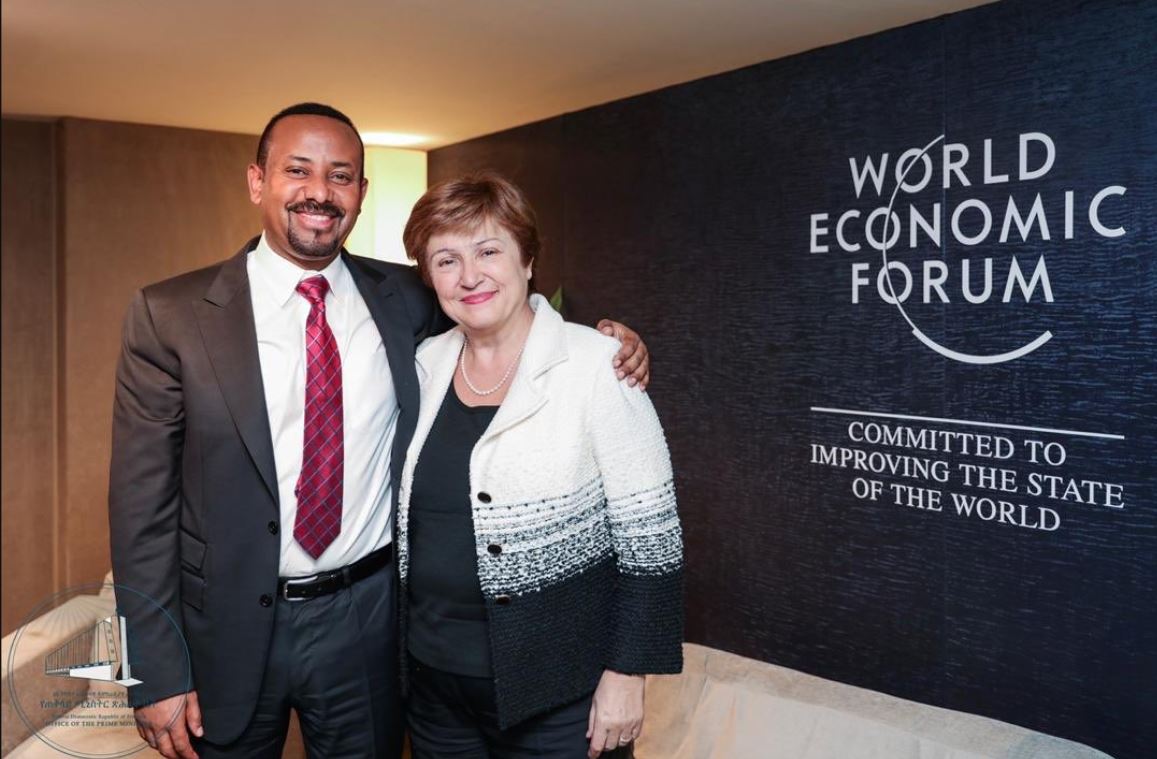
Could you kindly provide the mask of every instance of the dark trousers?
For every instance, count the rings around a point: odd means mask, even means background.
[[[407,710],[413,759],[522,759],[526,757],[550,757],[554,759],[586,759],[589,743],[586,735],[593,693],[505,730],[499,729],[493,680],[447,673],[411,659],[411,689]],[[601,755],[605,759],[630,756],[629,748]]]
[[[343,590],[314,599],[294,602],[277,599],[274,630],[259,699],[252,720],[239,740],[223,746],[196,739],[193,744],[202,759],[228,758],[279,759],[285,742],[291,709],[297,711],[309,759],[397,759],[401,753],[403,726],[397,668],[396,585],[394,566],[389,566]]]

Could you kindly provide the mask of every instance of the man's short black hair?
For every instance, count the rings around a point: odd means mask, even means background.
[[[356,127],[350,118],[338,110],[328,105],[312,102],[304,102],[287,107],[272,117],[263,130],[258,145],[256,157],[256,164],[264,170],[269,151],[270,136],[275,124],[284,118],[297,115],[309,115],[320,116],[333,119],[348,125],[358,136],[359,145],[361,149],[362,169],[364,173],[364,145]]]

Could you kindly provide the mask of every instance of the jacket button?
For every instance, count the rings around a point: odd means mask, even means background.
[[[273,600],[271,596],[267,594],[262,594],[259,600],[261,606],[267,608],[271,606],[273,602]]]
[[[495,597],[495,603],[499,605],[504,606],[511,604],[511,596],[504,594],[500,594]]]
[[[477,495],[478,500],[483,503],[490,503],[492,499],[489,493],[485,492],[479,492]]]
[[[277,535],[279,532],[279,527],[277,521],[270,521],[267,526],[267,528],[270,534]]]
[[[493,555],[497,555],[501,554],[503,549],[500,545],[496,544],[489,544],[487,548],[488,552]]]

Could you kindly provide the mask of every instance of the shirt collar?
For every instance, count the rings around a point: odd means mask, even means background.
[[[343,299],[347,296],[352,285],[351,277],[341,255],[337,256],[325,269],[318,271],[303,269],[272,250],[263,233],[254,251],[253,255],[259,281],[250,285],[260,287],[280,307],[284,307],[296,293],[296,287],[301,280],[320,274],[329,282],[331,298]]]

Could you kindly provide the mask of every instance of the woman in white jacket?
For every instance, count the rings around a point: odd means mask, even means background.
[[[403,472],[398,511],[398,547],[409,655],[409,719],[415,759],[437,756],[593,756],[631,743],[643,725],[643,674],[679,672],[682,661],[682,551],[668,450],[648,395],[617,380],[611,363],[618,343],[588,328],[564,322],[541,296],[529,294],[533,267],[540,245],[533,212],[518,188],[494,174],[478,174],[434,186],[416,204],[404,233],[405,249],[458,328],[423,342],[416,354],[421,391],[420,415]]]

